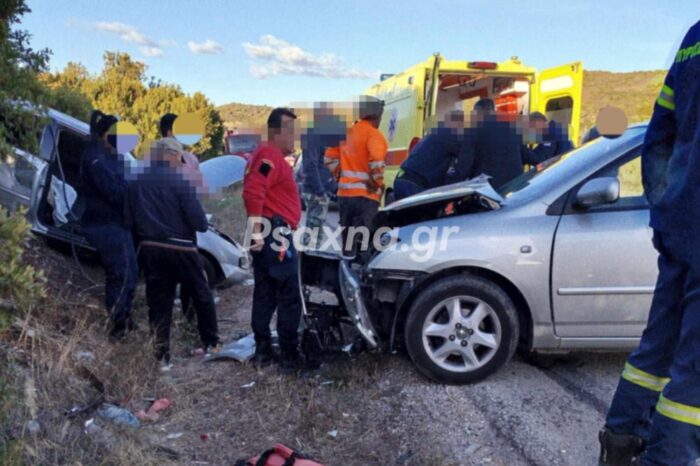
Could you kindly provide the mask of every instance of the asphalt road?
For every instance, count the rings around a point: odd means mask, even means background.
[[[626,357],[626,353],[572,353],[558,356],[544,356],[535,361],[520,353],[495,375],[478,384],[465,386],[443,386],[429,382],[417,374],[406,355],[387,359],[390,369],[383,381],[391,388],[399,378],[401,386],[395,393],[401,407],[396,420],[397,428],[403,430],[407,444],[427,444],[439,460],[435,464],[532,466],[537,465],[569,465],[573,466],[596,465],[599,448],[597,436],[602,426]],[[327,220],[328,225],[338,225],[338,212],[330,211]],[[406,464],[418,464],[407,458]]]

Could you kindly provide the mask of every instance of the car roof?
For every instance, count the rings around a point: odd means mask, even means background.
[[[88,124],[84,122],[66,114],[57,110],[50,108],[47,112],[48,116],[62,126],[68,127],[69,128],[84,135],[88,135],[90,131]]]

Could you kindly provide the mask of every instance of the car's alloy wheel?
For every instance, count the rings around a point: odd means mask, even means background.
[[[484,366],[493,358],[500,344],[502,333],[500,322],[494,310],[487,303],[480,299],[472,296],[456,296],[445,299],[432,308],[424,320],[422,332],[424,349],[434,363],[446,370],[460,372],[470,371]]]
[[[516,349],[519,333],[517,313],[509,296],[496,284],[481,277],[469,275],[456,275],[439,280],[423,290],[410,307],[405,326],[405,338],[407,350],[420,372],[432,379],[444,383],[468,383],[480,380],[491,374],[508,361]]]

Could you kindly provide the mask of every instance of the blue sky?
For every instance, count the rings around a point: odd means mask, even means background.
[[[700,18],[700,3],[696,0],[652,1],[569,0],[543,1],[441,0],[436,2],[408,0],[398,1],[265,1],[185,0],[155,1],[121,0],[106,2],[83,0],[27,0],[32,12],[25,17],[22,25],[34,35],[32,46],[52,48],[51,69],[60,69],[69,61],[81,62],[92,72],[100,71],[104,50],[122,50],[148,65],[148,74],[182,87],[185,92],[202,91],[217,104],[236,102],[276,105],[302,101],[348,99],[373,83],[379,72],[398,72],[438,51],[448,59],[501,61],[517,54],[524,62],[539,69],[581,59],[586,69],[624,71],[666,68],[684,32]]]

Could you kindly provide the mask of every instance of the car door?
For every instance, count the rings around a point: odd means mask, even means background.
[[[641,180],[641,148],[636,148],[593,176],[595,177],[616,176],[620,184],[620,197],[616,202],[592,206],[586,209],[578,208],[573,203],[577,191],[572,192],[556,233],[553,250],[552,277],[552,301],[556,335],[563,337],[639,337],[645,325],[657,275],[656,254],[651,242],[652,230],[648,227],[649,211]]]
[[[548,119],[555,120],[564,127],[568,129],[569,138],[576,146],[578,143],[580,122],[583,74],[583,62],[574,62],[544,70],[537,75],[536,82],[531,91],[531,100],[530,104],[531,112],[538,111],[546,115]]]

